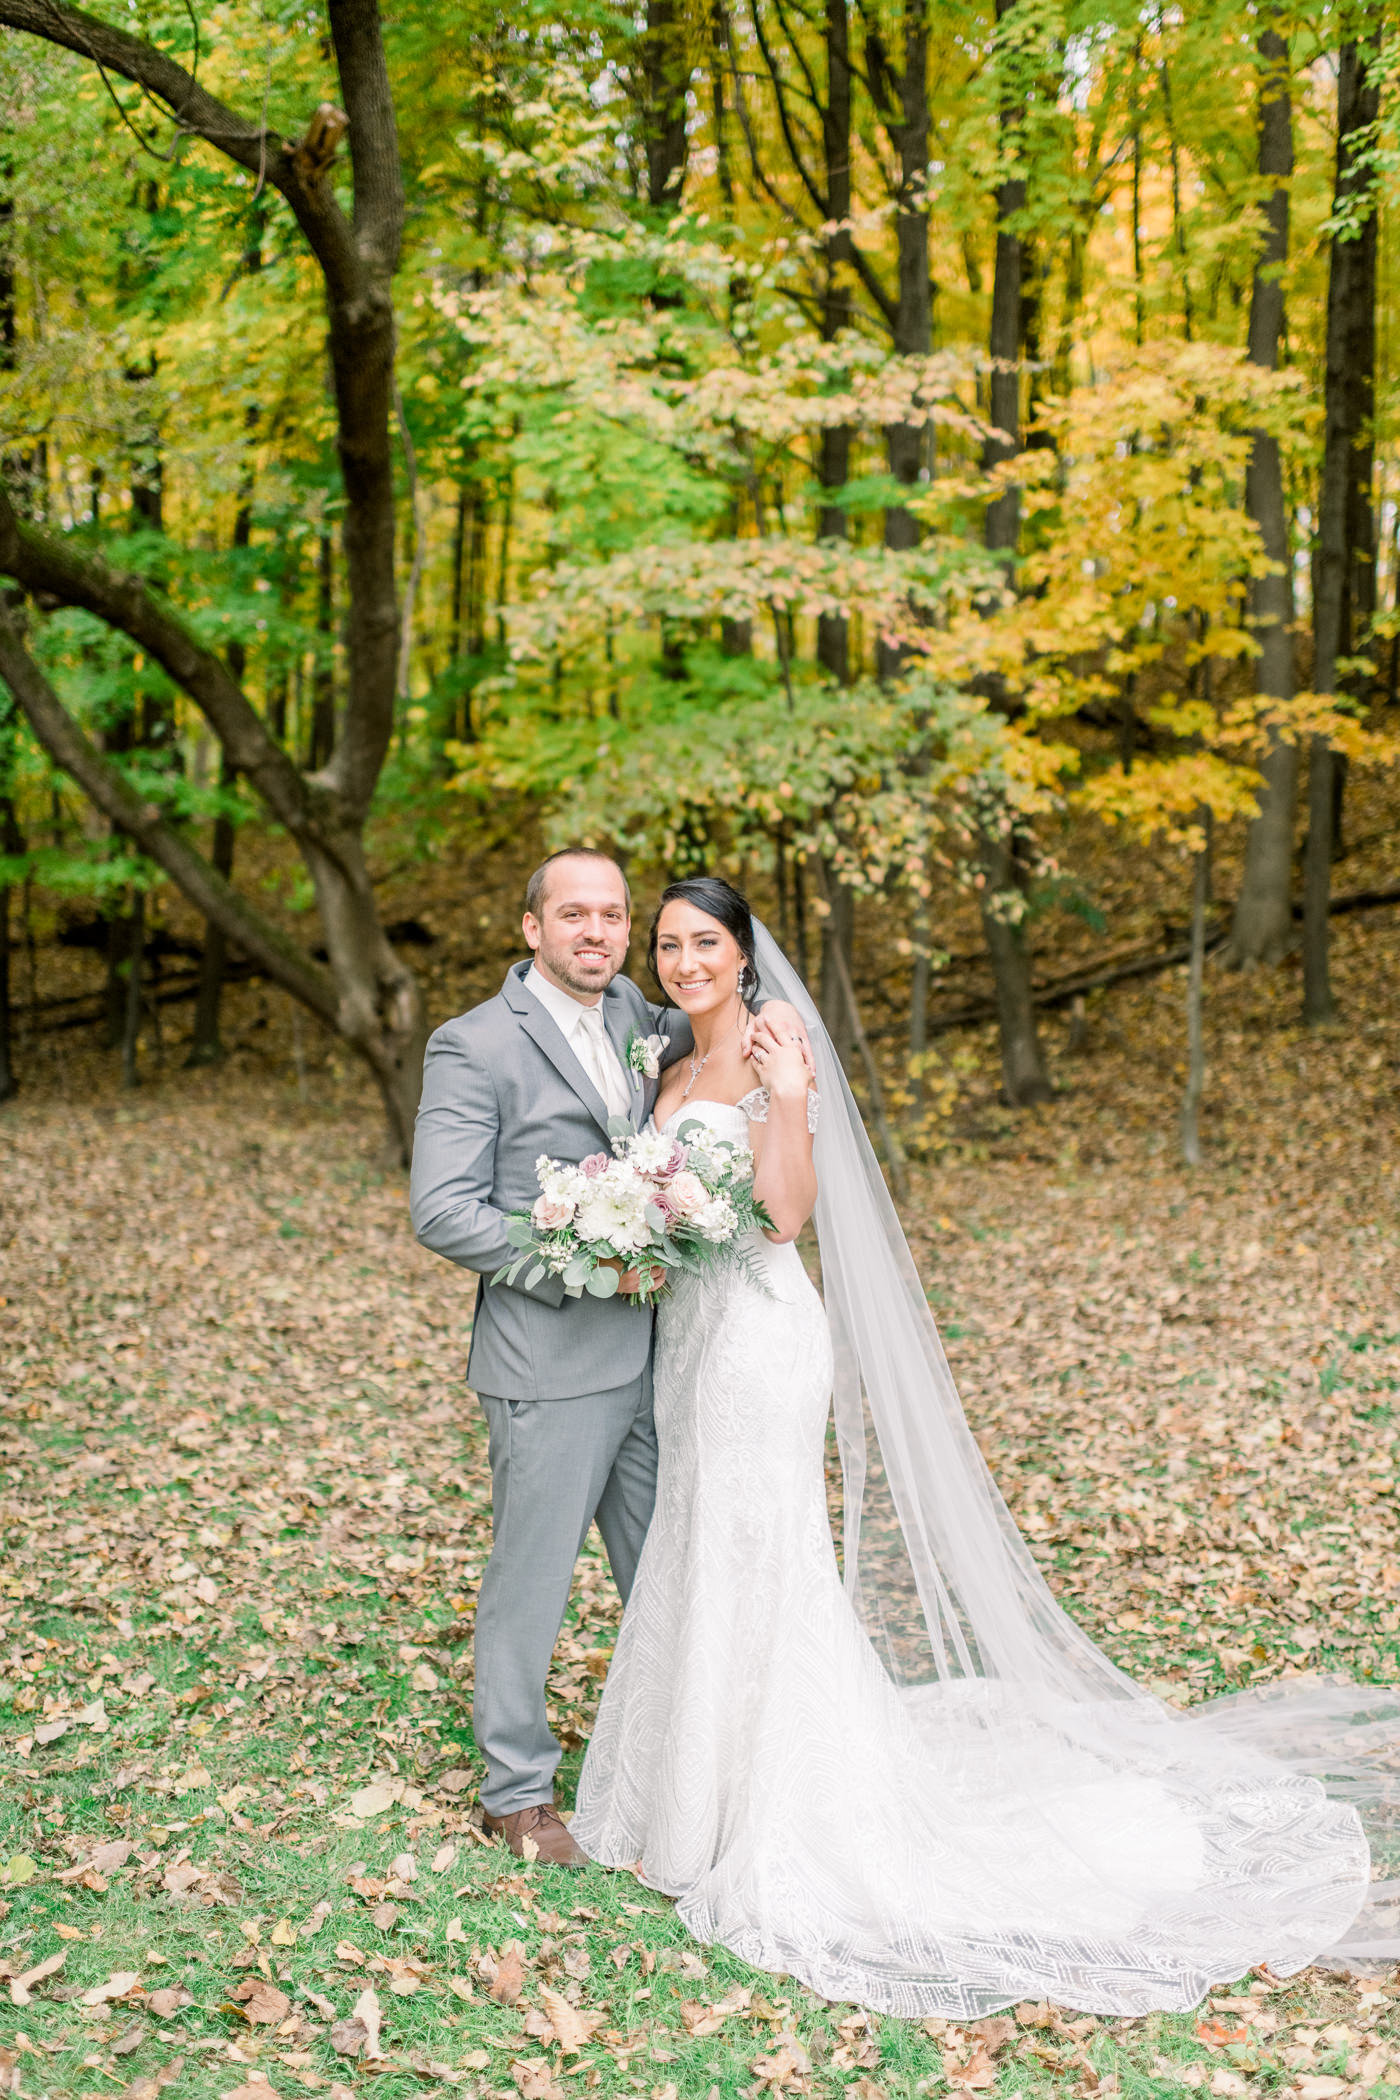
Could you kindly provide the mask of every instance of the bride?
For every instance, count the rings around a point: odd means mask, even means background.
[[[1056,1605],[1004,1506],[963,1417],[918,1277],[837,1058],[800,981],[731,885],[708,875],[669,886],[651,931],[651,961],[668,998],[691,1019],[695,1052],[665,1073],[654,1120],[673,1133],[693,1119],[754,1148],[756,1189],[775,1224],[739,1264],[676,1280],[658,1318],[654,1404],[661,1459],[656,1508],[581,1778],[573,1835],[589,1855],[673,1895],[691,1933],[823,1993],[897,2015],[975,2017],[1029,1997],[1114,2015],[1192,2008],[1208,1987],[1263,1963],[1287,1975],[1320,1955],[1368,1959],[1400,1949],[1394,1884],[1380,1879],[1360,1813],[1392,1804],[1400,1706],[1381,1688],[1303,1680],[1178,1714],[1126,1679]],[[813,1040],[815,1085],[799,1044],[760,1032],[749,1064],[739,1050],[739,1019],[759,989],[796,1005]],[[840,1567],[827,1509],[823,1445],[833,1411],[843,1480]],[[793,1243],[815,1212],[825,1309]]]

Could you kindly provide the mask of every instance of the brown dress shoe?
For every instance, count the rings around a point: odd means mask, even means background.
[[[502,1817],[484,1814],[484,1828],[489,1835],[500,1837],[517,1857],[525,1857],[525,1839],[531,1840],[534,1848],[531,1855],[549,1864],[579,1869],[590,1864],[588,1857],[572,1838],[556,1807],[551,1803],[539,1803]]]

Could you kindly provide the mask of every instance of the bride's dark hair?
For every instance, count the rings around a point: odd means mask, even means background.
[[[651,924],[648,948],[648,961],[654,977],[660,982],[657,967],[658,928],[661,915],[670,903],[684,901],[713,919],[732,935],[740,949],[743,960],[739,978],[739,992],[745,1003],[752,1006],[759,984],[755,955],[755,939],[751,908],[742,893],[722,877],[705,874],[675,881],[663,891]]]

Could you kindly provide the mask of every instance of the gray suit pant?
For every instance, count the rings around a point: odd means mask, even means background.
[[[563,1752],[547,1721],[546,1675],[568,1603],[575,1564],[595,1517],[624,1604],[630,1592],[655,1501],[657,1455],[649,1365],[640,1377],[617,1389],[565,1399],[511,1400],[479,1395],[487,1421],[493,1492],[493,1548],[482,1580],[476,1616],[474,1734],[487,1768],[481,1799],[489,1814],[502,1816],[553,1798],[553,1779]]]

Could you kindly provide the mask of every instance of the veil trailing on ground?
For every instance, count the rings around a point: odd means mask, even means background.
[[[1164,1970],[1188,1943],[1226,1963],[1259,1920],[1275,1971],[1286,1974],[1322,1954],[1357,1963],[1400,1957],[1400,1689],[1313,1677],[1283,1681],[1178,1713],[1122,1673],[1057,1604],[1003,1501],[965,1418],[915,1264],[842,1067],[804,985],[768,931],[755,921],[761,991],[795,1005],[812,1036],[820,1095],[815,1222],[835,1361],[834,1420],[843,1480],[842,1567],[847,1594],[887,1672],[940,1751],[932,1766],[946,1780],[950,1735],[969,1779],[1018,1797],[1028,1783],[1078,1845],[1092,1889],[1083,1915],[1097,1921],[1098,1960]],[[1148,1826],[1158,1833],[1161,1872],[1135,1843]],[[1279,1916],[1297,1917],[1294,1939],[1280,1949]],[[1231,1939],[1231,1915],[1247,1928]]]

